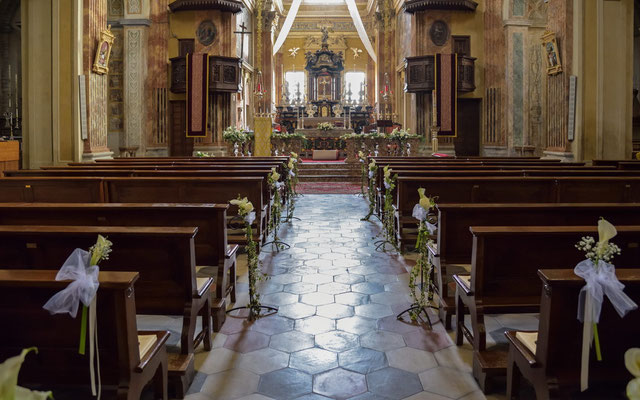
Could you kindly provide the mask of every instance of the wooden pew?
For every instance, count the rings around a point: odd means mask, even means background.
[[[203,178],[193,177],[97,178],[75,177],[11,177],[0,179],[0,202],[79,202],[83,203],[98,202],[131,203],[209,203],[225,204],[240,195],[249,199],[254,205],[256,211],[255,232],[255,240],[261,242],[266,235],[268,204],[263,201],[265,180],[260,177],[219,177]],[[243,235],[228,235],[229,243],[240,244],[245,242]],[[232,205],[227,214],[235,216],[238,208]]]
[[[434,274],[435,282],[439,295],[439,314],[447,329],[451,329],[451,316],[455,309],[453,292],[449,286],[448,273],[449,266],[458,265],[470,265],[472,258],[473,237],[469,230],[470,226],[542,226],[587,225],[603,217],[615,225],[640,225],[640,203],[534,203],[512,204],[469,204],[462,203],[458,204],[437,204],[438,225],[437,236],[434,246],[429,247],[431,261],[435,267]]]
[[[107,271],[126,271],[135,267],[141,275],[137,285],[137,311],[141,314],[166,315],[180,315],[184,316],[181,341],[181,353],[191,354],[199,342],[204,341],[205,348],[211,348],[209,290],[213,278],[196,278],[194,240],[198,228],[158,227],[77,226],[0,225],[0,267],[7,267],[27,269],[59,269],[75,248],[87,249],[95,243],[98,233],[106,236],[114,245],[108,260],[101,262],[100,268]],[[196,327],[196,318],[199,314],[203,316],[203,330],[194,338]]]
[[[485,392],[489,390],[487,377],[506,374],[507,352],[497,346],[487,349],[484,314],[538,312],[540,304],[540,282],[536,276],[538,269],[563,269],[570,265],[574,266],[584,259],[584,254],[574,246],[584,236],[598,237],[595,224],[588,226],[518,226],[470,227],[473,238],[473,255],[470,275],[453,275],[456,285],[456,345],[462,345],[465,336],[473,348],[473,374]],[[617,226],[618,234],[612,241],[621,248],[622,254],[615,257],[614,264],[619,268],[635,268],[640,258],[640,226]],[[465,307],[469,309],[471,328],[467,327],[464,322]]]
[[[229,294],[232,302],[236,302],[236,256],[238,245],[227,245],[226,214],[229,204],[190,204],[156,203],[152,204],[138,203],[0,203],[0,225],[67,225],[90,226],[153,226],[198,227],[198,233],[195,237],[195,262],[198,267],[208,266],[216,268],[216,274],[214,298],[212,302],[213,322],[213,330],[218,332],[225,320],[225,299]]]
[[[520,341],[516,331],[509,331],[505,333],[509,342],[507,382],[507,399],[517,394],[521,374],[532,383],[538,399],[561,398],[572,398],[579,393],[582,336],[583,326],[576,318],[579,292],[585,284],[584,280],[574,274],[573,269],[563,269],[551,270],[544,269],[537,271],[543,286],[540,304],[540,319],[538,331],[526,333],[533,336],[537,343],[531,349]],[[632,311],[623,318],[619,317],[609,301],[605,299],[598,328],[602,353],[602,361],[596,361],[593,348],[591,352],[589,371],[589,389],[586,393],[592,398],[611,398],[618,394],[622,395],[631,376],[624,366],[624,353],[628,348],[637,347],[640,334],[640,311]],[[618,269],[615,274],[625,286],[624,292],[640,305],[640,269]]]
[[[37,347],[38,352],[28,355],[20,371],[18,383],[23,386],[43,390],[52,390],[56,399],[62,399],[55,389],[64,386],[67,392],[73,386],[73,398],[91,398],[88,353],[84,356],[78,354],[78,341],[81,317],[72,318],[67,314],[52,315],[42,308],[49,298],[66,287],[70,281],[55,281],[56,270],[0,270],[0,317],[6,324],[0,344],[0,360],[20,354],[22,348]],[[99,336],[98,345],[101,379],[104,398],[138,400],[145,385],[153,380],[157,397],[167,400],[167,371],[168,363],[165,343],[169,336],[169,331],[138,331],[136,324],[136,303],[134,285],[139,276],[137,272],[123,272],[101,271],[99,275],[100,285],[97,294],[98,317],[97,322]]]
[[[60,180],[59,178],[41,177],[26,179],[20,178],[4,178],[0,179],[0,202],[72,202],[76,203],[97,202],[104,202],[104,190],[102,178],[82,177],[75,178],[72,180]]]

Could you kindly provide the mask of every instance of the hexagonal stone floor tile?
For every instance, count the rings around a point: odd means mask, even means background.
[[[289,331],[293,330],[294,326],[294,321],[290,319],[277,315],[268,315],[270,316],[263,317],[255,321],[251,327],[251,329],[268,335],[272,335]]]
[[[330,351],[317,348],[302,350],[291,354],[289,366],[292,368],[298,369],[312,375],[332,369],[338,366],[337,355]]]
[[[472,392],[478,390],[478,386],[471,374],[455,370],[445,367],[435,367],[420,374],[420,380],[425,390],[437,394],[453,398],[459,398],[464,395]]]
[[[372,331],[368,333],[361,336],[361,345],[372,349],[382,351],[386,351],[406,346],[404,340],[402,336],[391,332],[379,331]]]
[[[390,366],[410,372],[415,373],[419,373],[438,366],[436,359],[432,353],[426,351],[405,347],[392,350],[385,352]]]
[[[361,347],[359,347],[338,354],[339,365],[346,369],[365,374],[387,367],[387,359],[385,353]]]
[[[353,307],[340,304],[331,303],[333,304],[322,305],[317,307],[317,315],[322,316],[327,318],[336,319],[350,317],[354,315],[354,311]]]
[[[372,294],[384,292],[384,285],[379,283],[369,282],[365,282],[352,285],[351,288],[353,292],[361,293],[370,295]]]
[[[304,294],[300,296],[300,301],[303,303],[314,306],[329,304],[334,302],[334,296],[329,294],[323,293],[315,292],[313,293]]]
[[[265,295],[261,297],[261,303],[266,305],[279,306],[289,304],[298,303],[298,295],[290,293],[284,292],[279,292],[277,293],[273,293]]]
[[[374,330],[376,327],[376,320],[371,319],[358,316],[353,317],[345,318],[337,320],[337,329],[340,330],[356,334],[363,334],[370,331]]]
[[[367,375],[368,390],[376,394],[390,398],[398,399],[402,399],[422,391],[423,390],[421,382],[416,374],[389,367],[374,372]]]
[[[269,372],[287,367],[289,362],[289,353],[287,353],[269,348],[265,348],[248,353],[242,355],[238,364],[240,368],[248,370],[257,374],[264,374]]]
[[[268,346],[269,342],[269,336],[256,331],[245,331],[228,336],[223,347],[242,353],[248,353]]]
[[[451,338],[447,334],[442,325],[438,324],[439,325],[434,325],[432,330],[418,330],[409,332],[402,335],[407,345],[414,348],[428,351],[435,352],[453,345]]]
[[[343,293],[350,292],[350,286],[346,284],[334,282],[318,285],[318,291],[323,293],[334,294],[332,295]]]
[[[343,400],[358,395],[367,391],[367,385],[364,375],[338,368],[333,370],[323,373],[315,377],[313,383],[313,390],[317,393],[333,399]]]
[[[364,282],[365,280],[363,275],[346,273],[348,274],[342,274],[334,276],[334,281],[339,283],[348,284],[354,284]]]
[[[272,348],[286,352],[293,352],[313,347],[315,344],[314,335],[298,331],[291,331],[271,336],[270,347]]]
[[[278,308],[278,314],[285,317],[296,319],[308,317],[314,315],[316,311],[316,307],[310,305],[299,303],[295,303],[282,306]]]
[[[407,318],[407,320],[398,320],[395,315],[392,315],[378,320],[377,325],[378,329],[389,331],[402,334],[419,330],[424,329],[428,329],[428,327],[412,322]]]
[[[324,317],[317,316],[314,316],[303,319],[296,320],[295,325],[295,329],[299,331],[315,335],[330,331],[335,329],[335,321]]]
[[[284,286],[284,291],[295,294],[302,294],[315,292],[317,288],[316,284],[304,282],[295,282],[297,283],[288,284]]]
[[[359,293],[350,292],[346,293],[335,295],[335,302],[341,304],[352,306],[355,306],[365,304],[369,302],[369,296],[365,294]]]
[[[361,316],[375,319],[384,317],[394,314],[389,305],[370,303],[370,304],[366,304],[355,307],[355,314]]]
[[[358,335],[341,331],[332,331],[315,336],[316,345],[324,349],[336,352],[342,352],[359,346],[359,339]]]
[[[251,394],[256,391],[261,377],[251,372],[240,369],[234,369],[207,376],[200,392],[215,399],[226,400],[234,399]]]
[[[297,369],[288,368],[274,371],[261,376],[258,388],[258,392],[275,399],[282,399],[284,400],[293,399],[312,392],[312,376]]]

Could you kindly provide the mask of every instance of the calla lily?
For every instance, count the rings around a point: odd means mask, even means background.
[[[418,188],[418,193],[420,197],[419,203],[421,207],[428,211],[429,209],[433,208],[435,204],[432,198],[426,196],[425,193],[425,188]]]
[[[635,378],[629,382],[626,388],[626,393],[629,400],[640,400],[640,378]]]
[[[358,154],[359,158],[364,159],[364,153],[361,151],[359,151]]]
[[[294,152],[289,153],[292,155],[290,156],[296,159],[298,158],[298,154]]]
[[[280,177],[280,174],[276,171],[275,167],[270,170],[272,171],[270,175],[271,175],[271,179],[275,182],[279,181]]]
[[[637,378],[640,378],[640,348],[631,348],[626,351],[624,356],[625,364],[626,368],[631,374]]]
[[[19,355],[8,359],[0,365],[0,399],[14,400],[15,399],[26,399],[43,400],[51,397],[51,392],[42,392],[32,391],[17,386],[18,376],[21,366],[27,354],[32,351],[37,351],[36,347],[25,349]]]
[[[112,242],[111,242],[101,235],[98,235],[97,241],[95,245],[90,248],[91,257],[90,264],[93,265],[97,265],[101,261],[107,259],[109,254],[111,251]]]
[[[242,214],[249,214],[254,208],[251,202],[245,197],[246,198],[239,199],[235,199],[230,201],[230,204],[235,205],[240,209]]]
[[[598,222],[598,227],[599,241],[597,245],[597,251],[598,255],[602,255],[610,239],[611,239],[617,235],[617,231],[615,227],[611,223],[607,221],[602,217]]]
[[[391,171],[388,165],[383,168],[384,173],[384,177],[385,179],[389,179],[391,174]]]
[[[291,170],[294,168],[294,163],[293,159],[290,159],[288,163],[288,169]]]
[[[369,169],[372,170],[374,170],[376,167],[376,163],[374,159],[373,158],[369,165]]]

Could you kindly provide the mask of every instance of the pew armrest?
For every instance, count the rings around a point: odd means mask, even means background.
[[[234,257],[235,257],[236,254],[238,249],[239,249],[239,245],[235,244],[230,244],[232,245],[227,245],[227,247],[225,257],[226,259],[230,259]]]
[[[437,245],[435,245],[435,246],[430,243],[428,243],[427,246],[427,248],[430,254],[434,257],[439,257],[438,251],[437,249]]]
[[[457,275],[457,274],[452,277],[460,289],[461,288],[467,296],[472,296],[473,294],[470,283],[471,276],[469,275]]]
[[[140,354],[140,363],[135,367],[135,372],[141,373],[147,365],[165,345],[170,335],[170,331],[138,331],[138,335],[155,335],[157,338],[155,342],[148,351],[144,354]]]
[[[523,343],[516,337],[517,331],[507,331],[504,333],[510,344],[510,346],[513,346],[518,353],[523,356],[523,357],[527,362],[530,366],[535,367],[538,365],[538,361],[536,359],[535,354],[531,352],[527,346]],[[535,332],[533,331],[526,331],[529,332]]]
[[[204,278],[196,278],[197,286],[196,290],[197,296],[198,297],[200,298],[209,293],[210,286],[213,284],[214,280],[213,278],[206,278],[202,277]]]

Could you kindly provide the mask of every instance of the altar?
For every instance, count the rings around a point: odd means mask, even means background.
[[[327,131],[315,128],[309,128],[307,129],[298,129],[294,132],[303,134],[306,138],[306,142],[303,146],[303,155],[306,158],[310,158],[312,154],[313,150],[339,150],[339,158],[347,158],[346,142],[339,138],[343,135],[353,133],[353,129],[335,128]]]

